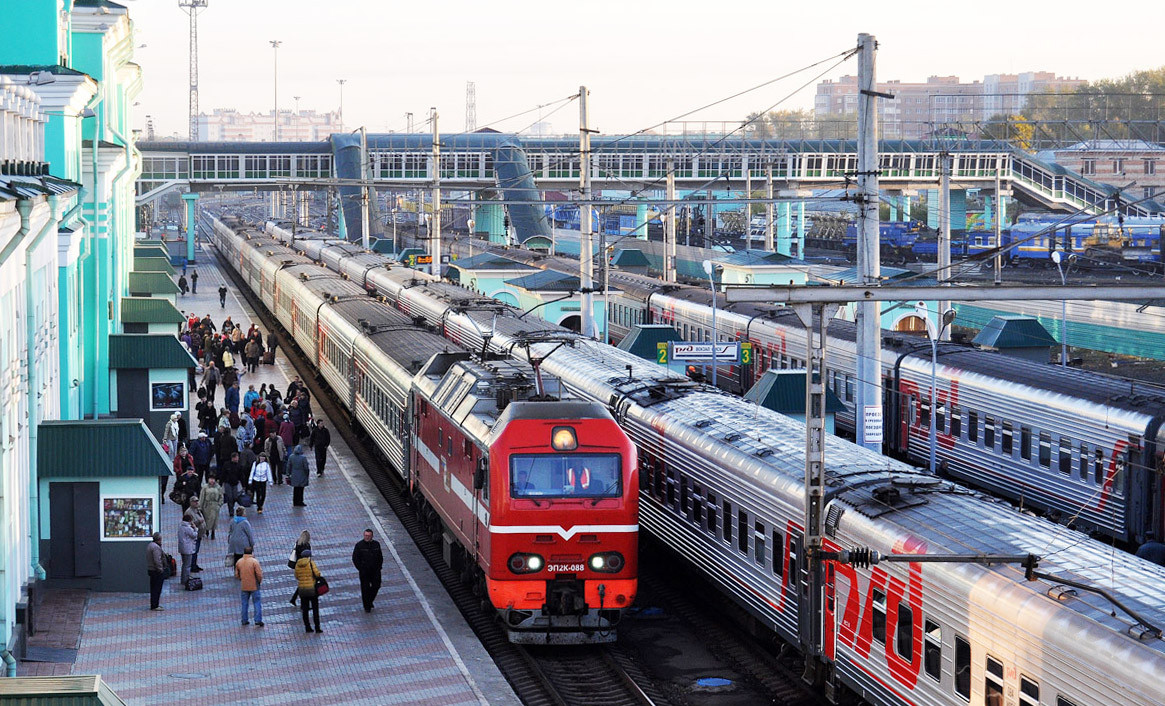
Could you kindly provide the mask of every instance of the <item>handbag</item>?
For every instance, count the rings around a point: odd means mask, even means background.
[[[242,507],[247,508],[251,507],[254,501],[248,491],[244,490],[238,496],[236,500],[237,504]]]
[[[317,596],[322,596],[327,594],[330,589],[329,585],[326,579],[322,575],[316,577],[315,584],[316,592]]]
[[[290,554],[287,562],[288,568],[293,569],[296,567],[297,559],[296,551],[294,548]]]
[[[186,501],[186,494],[182,493],[176,489],[170,492],[168,498],[173,502],[180,505],[184,505]]]
[[[227,552],[224,557],[224,566],[227,568],[233,568],[235,564],[234,554],[230,552]]]

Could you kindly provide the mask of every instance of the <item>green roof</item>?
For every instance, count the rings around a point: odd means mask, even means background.
[[[142,294],[146,295],[167,294],[177,294],[179,289],[176,283],[165,272],[129,272],[128,289],[131,295]]]
[[[147,297],[123,297],[121,303],[121,323],[134,323],[165,324],[169,323],[180,324],[184,323],[185,318],[168,299]]]
[[[979,333],[973,341],[974,344],[999,350],[1021,348],[1046,347],[1056,346],[1057,342],[1035,316],[995,316]]]
[[[806,408],[806,374],[804,370],[775,370],[769,369],[762,377],[744,396],[748,400],[755,402],[764,407],[780,413],[804,416]],[[830,388],[826,387],[826,413],[835,413],[846,409],[841,400]]]
[[[172,276],[177,272],[171,264],[168,257],[139,257],[136,253],[133,262],[132,271],[139,272],[163,272]]]
[[[174,334],[115,334],[109,336],[109,351],[110,369],[196,368],[198,364]]]
[[[136,261],[137,258],[152,257],[169,259],[168,253],[164,246],[160,244],[154,245],[135,245],[133,253]]]
[[[38,473],[41,478],[83,477],[154,477],[171,475],[172,468],[168,458],[158,442],[141,419],[112,419],[91,420],[59,420],[42,422],[38,428]]]
[[[641,358],[653,361],[657,361],[657,344],[683,340],[679,333],[669,325],[663,324],[637,324],[632,327],[630,331],[621,341],[618,348],[631,353]]]

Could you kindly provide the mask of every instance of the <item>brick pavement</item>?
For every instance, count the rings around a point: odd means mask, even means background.
[[[28,638],[25,658],[17,665],[17,676],[48,676],[67,675],[71,673],[81,635],[82,620],[90,591],[83,589],[42,589],[40,601],[36,608],[36,634]]]
[[[263,516],[247,511],[256,535],[256,554],[265,572],[262,588],[265,627],[240,626],[240,594],[232,570],[224,566],[228,520],[223,509],[216,541],[203,541],[199,562],[205,587],[202,592],[183,592],[174,578],[168,581],[161,600],[166,611],[149,612],[147,594],[92,593],[74,673],[99,673],[122,698],[132,703],[153,703],[176,697],[224,703],[245,701],[254,704],[391,703],[425,704],[518,703],[511,690],[467,627],[406,534],[358,466],[338,433],[334,433],[325,478],[312,477],[305,496],[307,508],[292,508],[290,486],[271,486]],[[305,634],[299,609],[288,604],[296,582],[285,561],[302,529],[312,532],[313,557],[333,589],[320,600],[323,635]],[[383,584],[373,613],[364,614],[350,551],[365,527],[372,527],[385,549]],[[217,289],[223,277],[213,265],[199,264],[199,294],[179,298],[178,309],[211,315],[217,325],[227,314],[244,327],[252,320],[232,291],[225,310],[218,306]],[[290,369],[277,354],[277,363],[242,378],[241,389],[266,382],[286,389]],[[162,508],[163,549],[175,554],[179,509],[168,501]]]

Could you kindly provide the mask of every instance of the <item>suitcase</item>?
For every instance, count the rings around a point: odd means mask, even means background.
[[[268,350],[263,354],[262,359],[263,364],[273,365],[274,361],[274,350]]]
[[[190,591],[197,591],[203,589],[203,583],[201,578],[197,577],[190,577],[187,581],[185,586],[185,590]]]

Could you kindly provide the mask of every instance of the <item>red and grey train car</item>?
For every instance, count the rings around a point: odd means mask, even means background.
[[[539,395],[531,366],[510,360],[482,361],[414,321],[412,317],[368,295],[363,288],[264,237],[249,237],[216,226],[215,244],[320,372],[320,376],[402,476],[434,529],[453,538],[465,577],[479,584],[502,618],[512,641],[542,644],[572,644],[613,641],[620,616],[633,602],[637,591],[638,487],[635,449],[602,405],[561,395],[556,379],[547,376]]]

